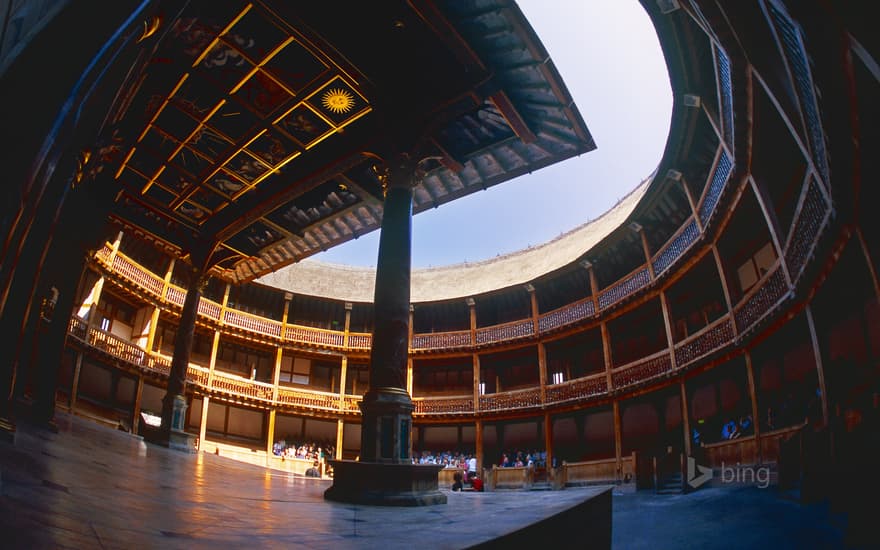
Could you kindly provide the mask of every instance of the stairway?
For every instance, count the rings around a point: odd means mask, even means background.
[[[661,495],[668,495],[683,494],[682,485],[682,476],[681,472],[677,472],[658,482],[657,486],[655,489],[655,493]]]

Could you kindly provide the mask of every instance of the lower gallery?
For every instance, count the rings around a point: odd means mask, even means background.
[[[880,220],[866,209],[880,200],[870,158],[879,150],[880,52],[866,16],[855,4],[780,0],[642,0],[664,50],[675,102],[667,147],[655,173],[602,216],[544,245],[476,264],[410,271],[410,216],[417,212],[596,147],[529,24],[515,5],[490,0],[359,7],[345,17],[308,2],[295,14],[281,2],[170,4],[120,1],[97,16],[70,2],[36,2],[4,9],[0,74],[6,177],[0,262],[0,328],[7,336],[0,362],[0,523],[11,547],[231,546],[252,543],[314,548],[489,547],[545,542],[586,547],[869,546],[878,542],[865,503],[878,492],[880,376]],[[351,268],[298,260],[371,230],[382,230],[378,269]],[[28,84],[48,66],[59,67],[54,87],[35,90]],[[488,113],[504,123],[470,132]],[[423,101],[402,100],[425,88]]]

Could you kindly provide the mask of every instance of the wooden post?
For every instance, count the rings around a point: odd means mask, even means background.
[[[671,370],[676,371],[677,367],[675,352],[675,345],[671,327],[671,322],[668,304],[668,302],[665,291],[661,290],[659,294],[667,340],[670,358]]]
[[[759,464],[763,464],[762,449],[760,438],[760,422],[756,388],[753,366],[750,352],[745,349],[744,354],[749,392],[752,406],[751,406],[753,422],[752,422],[757,450]]]
[[[78,390],[78,385],[80,376],[83,357],[83,353],[79,352],[76,358],[70,395],[69,398],[69,409],[72,414],[75,410],[75,408]]]
[[[471,344],[476,346],[476,331],[477,325],[475,305],[475,299],[468,297],[465,301],[468,306],[469,310],[469,322],[471,337]]]
[[[822,412],[823,426],[827,426],[829,421],[826,388],[824,373],[823,363],[818,340],[814,321],[810,305],[805,306],[805,313],[807,320],[815,358],[816,363],[818,387],[820,393]]]
[[[151,314],[150,325],[148,329],[147,341],[145,347],[145,351],[152,354],[154,345],[156,332],[160,314],[160,307],[154,307]]]
[[[614,429],[615,441],[616,476],[619,482],[622,478],[622,431],[619,402],[616,399],[613,403]]]
[[[637,233],[640,239],[649,273],[651,281],[655,279],[655,275],[651,259],[650,248],[642,225],[636,222],[630,222],[630,229]]]
[[[344,330],[343,341],[343,347],[348,348],[349,344],[350,334],[351,312],[352,312],[353,304],[350,302],[345,302],[344,306],[345,308]]]
[[[207,390],[210,391],[213,386],[214,373],[218,352],[220,336],[220,331],[215,329],[212,343],[212,347],[209,362],[209,368],[207,384]],[[206,394],[202,396],[202,411],[200,420],[199,441],[199,451],[204,450],[204,443],[206,440],[206,430],[210,397]]]
[[[684,435],[684,447],[685,455],[689,457],[694,455],[693,454],[691,433],[690,426],[689,411],[685,379],[680,379],[680,395],[681,405],[682,423]]]
[[[694,219],[698,229],[702,234],[703,230],[703,227],[697,211],[696,202],[686,181],[682,176],[681,173],[676,170],[671,170],[667,172],[668,177],[680,182],[690,207]]]
[[[274,449],[274,440],[276,417],[276,408],[272,407],[269,411],[267,434],[266,465],[268,467],[272,458]]]
[[[341,359],[340,379],[339,398],[339,410],[343,413],[345,410],[345,401],[347,377],[347,361],[348,363],[347,355],[343,355]]]
[[[541,403],[546,403],[547,371],[546,347],[543,342],[537,342],[538,354],[538,365],[539,371],[540,391]]]
[[[475,424],[475,453],[477,460],[477,469],[480,476],[482,477],[482,471],[484,467],[483,429],[483,423],[481,420],[477,420]]]
[[[792,280],[784,256],[784,252],[781,239],[779,235],[780,233],[778,221],[774,213],[770,211],[765,202],[762,189],[757,184],[751,175],[748,179],[763,215],[769,231],[777,256],[781,258],[780,265],[785,278],[788,289],[792,287]]]
[[[855,232],[868,267],[869,274],[873,285],[876,299],[880,302],[880,282],[878,282],[878,277],[873,263],[872,258],[865,241],[863,234],[860,227],[856,225]]]
[[[139,423],[141,410],[142,396],[144,384],[144,379],[143,375],[138,375],[138,382],[135,391],[134,402],[132,410],[131,427],[131,434],[138,434]]]
[[[344,424],[342,417],[337,420],[337,433],[336,437],[335,460],[341,460],[343,456],[342,449],[343,451]]]
[[[474,412],[478,412],[480,409],[480,382],[481,378],[480,367],[480,359],[477,353],[472,353],[473,375],[473,385],[474,407]]]
[[[163,280],[163,287],[161,299],[163,302],[167,301],[167,292],[173,272],[175,264],[175,258],[171,258]],[[220,321],[222,324],[222,314]],[[228,284],[227,287],[228,290]]]
[[[206,395],[202,395],[202,407],[200,421],[198,449],[201,453],[205,450],[206,434],[206,430],[210,396]]]
[[[609,393],[613,390],[612,363],[612,351],[610,343],[610,337],[606,322],[602,321],[600,324],[600,328],[603,347],[603,355],[605,366],[607,389]]]
[[[553,422],[551,414],[549,412],[545,412],[544,417],[544,442],[546,454],[546,465],[545,465],[548,475],[552,475],[553,453]]]

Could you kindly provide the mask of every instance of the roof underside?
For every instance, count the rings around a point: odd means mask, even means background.
[[[191,2],[185,10],[163,23],[152,50],[136,66],[111,118],[125,154],[117,174],[121,189],[113,218],[122,227],[175,256],[208,266],[214,275],[233,282],[246,282],[378,228],[382,218],[382,191],[374,171],[377,152],[385,151],[387,134],[414,136],[423,155],[433,157],[425,177],[415,190],[414,211],[419,212],[595,148],[589,132],[542,45],[514,2],[499,0],[411,2],[288,5],[284,2]]]

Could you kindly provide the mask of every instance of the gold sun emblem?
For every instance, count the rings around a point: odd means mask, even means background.
[[[345,113],[351,110],[354,106],[354,98],[351,93],[346,90],[338,88],[334,88],[327,91],[322,98],[322,103],[324,107],[333,112],[339,114]]]

